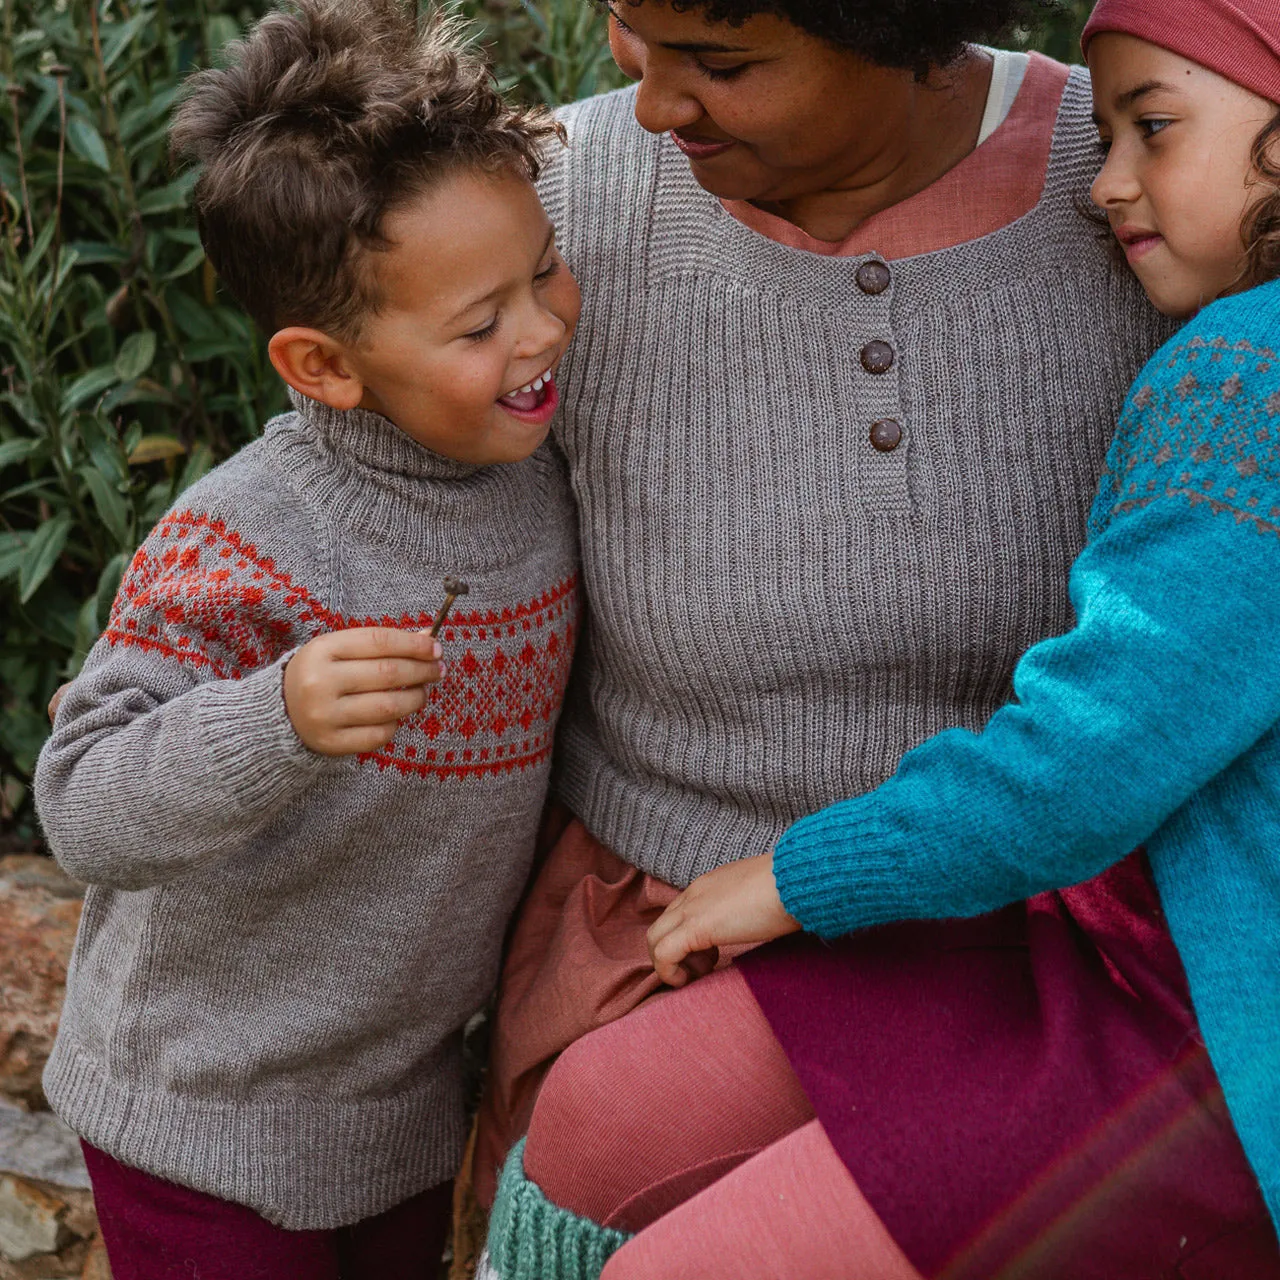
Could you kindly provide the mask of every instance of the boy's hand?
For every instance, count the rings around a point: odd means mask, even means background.
[[[318,636],[299,649],[285,666],[283,688],[286,710],[299,739],[314,752],[332,757],[376,750],[394,738],[400,720],[422,709],[428,697],[424,686],[442,677],[441,644],[428,634],[381,627],[367,627],[338,631]]]
[[[698,878],[668,906],[661,917],[649,928],[647,939],[651,959],[661,981],[678,988],[713,968],[718,947],[726,945],[765,942],[800,929],[800,924],[784,909],[774,881],[771,853],[724,865]]]

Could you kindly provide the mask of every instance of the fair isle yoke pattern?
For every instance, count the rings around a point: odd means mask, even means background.
[[[300,399],[256,441],[191,488],[146,540],[126,573],[108,627],[65,697],[36,773],[36,801],[53,852],[88,888],[58,1039],[44,1078],[51,1105],[85,1139],[130,1166],[252,1208],[287,1229],[330,1229],[377,1214],[456,1173],[465,1139],[460,1030],[492,993],[505,929],[527,877],[550,770],[549,750],[580,624],[576,532],[563,464],[546,446],[521,463],[476,469],[429,453],[375,413],[337,413]],[[426,629],[442,602],[446,574],[470,583],[441,635],[448,672],[386,747],[361,756],[322,758],[300,744],[283,703],[282,669],[295,649],[321,633],[365,625]]]
[[[1090,533],[1097,533],[1110,517],[1142,509],[1160,497],[1176,495],[1253,525],[1260,534],[1280,535],[1280,505],[1274,496],[1280,472],[1280,364],[1272,347],[1247,339],[1195,332],[1158,353],[1138,380],[1126,408],[1117,439],[1123,442],[1123,458],[1105,471],[1091,519]]]
[[[187,509],[168,515],[153,533],[163,550],[149,542],[135,556],[123,580],[104,636],[111,646],[131,646],[206,671],[216,678],[238,680],[252,670],[275,662],[304,638],[357,626],[427,630],[434,619],[430,613],[354,617],[333,610],[221,519]],[[427,706],[404,721],[395,739],[385,747],[356,757],[358,761],[422,776],[461,778],[539,765],[549,758],[555,724],[568,680],[576,633],[577,581],[576,572],[532,599],[480,610],[454,609],[440,637],[451,655],[446,678],[429,689]]]

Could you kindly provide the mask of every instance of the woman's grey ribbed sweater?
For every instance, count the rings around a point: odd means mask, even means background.
[[[1085,516],[1119,407],[1133,375],[1169,330],[1079,210],[1099,162],[1087,74],[1076,68],[1064,93],[1041,202],[1016,222],[968,244],[888,263],[888,286],[873,294],[856,283],[864,258],[827,258],[776,244],[738,223],[699,185],[670,139],[646,136],[633,119],[634,89],[587,101],[564,112],[572,143],[545,173],[540,190],[586,299],[579,335],[560,375],[566,407],[558,429],[579,504],[589,625],[558,747],[558,792],[594,833],[630,863],[679,885],[723,862],[765,850],[794,819],[883,782],[907,749],[949,725],[977,728],[1008,695],[1014,662],[1034,641],[1068,627],[1067,568],[1082,544]],[[884,452],[870,443],[872,423],[898,423],[902,443]]]

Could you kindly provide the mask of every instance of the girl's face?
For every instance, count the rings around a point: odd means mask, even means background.
[[[1245,212],[1266,193],[1252,183],[1251,149],[1256,136],[1277,110],[1274,104],[1181,56],[1127,34],[1103,33],[1091,40],[1089,51],[1096,125],[1107,157],[1090,195],[1106,213],[1129,264],[1158,311],[1171,316],[1187,316],[1231,288],[1246,261],[1240,226]]]
[[[657,134],[669,132],[690,161],[696,180],[712,194],[725,198],[764,201],[786,200],[836,188],[850,173],[874,173],[882,157],[891,157],[912,93],[919,91],[909,72],[878,67],[814,37],[773,14],[757,14],[740,25],[707,22],[696,9],[679,13],[667,4],[611,0],[609,28],[610,50],[623,73],[640,82],[634,114],[643,128]]]

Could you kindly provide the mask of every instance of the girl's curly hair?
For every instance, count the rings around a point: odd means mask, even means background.
[[[1245,265],[1236,283],[1236,288],[1247,288],[1280,278],[1280,109],[1254,139],[1251,156],[1254,173],[1253,184],[1265,187],[1267,191],[1248,213],[1241,227],[1246,256]]]
[[[229,46],[226,64],[191,76],[169,131],[172,153],[201,167],[193,199],[203,246],[220,279],[266,333],[290,324],[307,324],[348,339],[358,336],[362,319],[381,301],[370,254],[389,246],[381,227],[388,212],[461,167],[537,176],[543,144],[563,132],[546,110],[513,107],[503,99],[483,58],[470,47],[459,24],[442,15],[420,20],[410,0],[287,0],[287,6],[264,17],[244,39]]]
[[[931,70],[953,63],[968,43],[994,40],[1013,25],[1032,24],[1046,11],[1058,7],[1061,0],[663,0],[679,13],[697,9],[708,21],[739,25],[757,14],[770,14],[786,20],[807,33],[853,52],[876,65],[909,70],[922,80]],[[646,0],[625,0],[626,4],[639,5]]]

